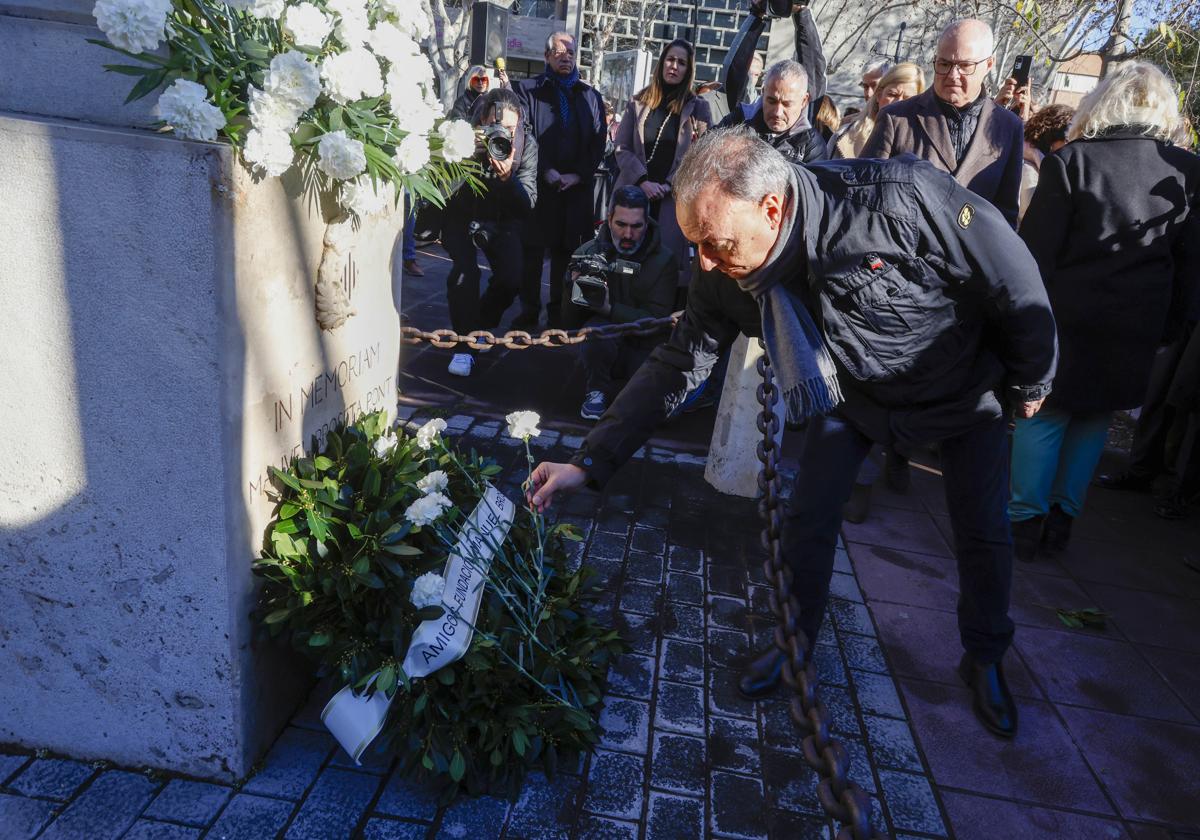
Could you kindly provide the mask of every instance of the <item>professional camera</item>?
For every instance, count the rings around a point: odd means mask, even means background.
[[[751,7],[759,6],[763,11],[766,18],[784,18],[789,17],[793,14],[794,5],[793,0],[751,0]]]
[[[497,161],[508,159],[513,152],[513,134],[501,124],[497,123],[491,125],[481,126],[476,129],[477,145],[476,156],[482,163],[485,155]]]
[[[568,266],[568,272],[577,274],[573,281],[571,299],[573,304],[595,310],[603,309],[609,298],[609,284],[615,278],[621,276],[636,276],[640,267],[638,263],[622,260],[608,260],[601,254],[588,254],[573,257]]]
[[[487,222],[471,221],[468,225],[467,231],[474,245],[481,249],[487,248],[496,232],[498,228],[496,222]]]

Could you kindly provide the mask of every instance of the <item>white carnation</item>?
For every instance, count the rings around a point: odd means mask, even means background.
[[[426,101],[419,86],[397,74],[394,68],[388,75],[388,89],[390,100],[390,110],[396,118],[398,128],[406,133],[425,134],[431,131],[437,118],[437,114]]]
[[[155,110],[156,114],[173,129],[178,136],[194,140],[216,140],[217,132],[227,124],[224,115],[219,108],[207,101],[207,91],[205,86],[179,78],[159,97]]]
[[[279,130],[261,130],[256,128],[248,132],[242,153],[245,160],[253,165],[253,169],[271,177],[277,177],[289,169],[294,161],[294,150],[287,132]]]
[[[438,133],[442,139],[442,156],[447,162],[454,163],[470,157],[474,154],[476,140],[474,130],[468,122],[461,120],[446,120],[438,128]]]
[[[385,21],[379,23],[370,31],[367,43],[371,50],[377,55],[384,58],[393,64],[421,55],[419,46],[407,33],[403,32],[394,24]]]
[[[336,37],[347,47],[353,49],[358,48],[366,44],[370,38],[369,13],[366,4],[358,0],[332,0],[326,4],[329,10],[339,15],[335,29]]]
[[[297,112],[297,117],[314,106],[321,92],[320,72],[316,66],[310,62],[304,54],[294,50],[274,56],[264,79],[264,88],[268,93],[292,106]]]
[[[321,48],[334,27],[332,19],[312,3],[303,2],[286,10],[282,23],[283,30],[298,46]]]
[[[248,104],[252,126],[262,132],[281,132],[290,134],[303,112],[294,103],[284,98],[251,86],[249,91]]]
[[[93,15],[99,28],[113,45],[136,54],[153,50],[166,38],[167,19],[172,9],[171,0],[97,0],[93,10]]]
[[[318,142],[319,161],[318,166],[322,172],[336,179],[343,180],[352,180],[366,169],[366,158],[363,143],[347,136],[343,130],[323,134]]]
[[[361,175],[352,181],[343,182],[341,189],[341,205],[351,211],[361,219],[387,210],[396,206],[395,186],[390,182],[383,181],[373,184],[369,176]]]
[[[415,579],[410,599],[414,606],[420,609],[441,604],[445,587],[445,581],[442,576],[434,572],[428,572]]]
[[[385,458],[397,444],[397,439],[394,434],[388,433],[377,438],[373,445],[373,450],[376,456],[380,458]]]
[[[402,174],[416,174],[430,162],[430,150],[428,140],[420,134],[409,134],[397,146],[397,150],[393,158]]]
[[[363,48],[353,48],[341,53],[328,56],[321,64],[321,76],[325,86],[325,92],[334,100],[343,104],[369,97],[380,96],[384,91],[383,79],[379,63],[375,55]]]
[[[405,518],[415,526],[425,526],[436,522],[453,503],[448,497],[441,493],[435,492],[426,495],[409,505],[405,512]]]
[[[416,433],[416,439],[418,447],[423,450],[429,450],[434,444],[442,432],[447,428],[447,424],[445,420],[436,418],[424,424]]]
[[[426,494],[445,491],[448,487],[449,480],[447,473],[443,470],[434,470],[418,481],[416,485],[419,490]]]
[[[380,0],[380,8],[387,14],[397,18],[399,27],[415,41],[420,42],[424,41],[431,33],[431,18],[427,3],[423,0],[415,3],[411,0]]]
[[[505,416],[508,427],[507,431],[510,436],[519,439],[526,440],[531,437],[536,437],[541,435],[537,425],[540,421],[540,417],[536,412],[528,411],[516,411]]]
[[[231,8],[247,12],[257,19],[263,20],[267,19],[278,20],[284,12],[285,6],[285,0],[225,0],[225,4]]]
[[[409,54],[397,52],[387,57],[390,63],[386,87],[394,99],[397,93],[406,93],[412,90],[414,86],[420,86],[423,90],[416,93],[419,97],[422,92],[431,92],[434,88],[435,75],[432,65],[424,54]]]

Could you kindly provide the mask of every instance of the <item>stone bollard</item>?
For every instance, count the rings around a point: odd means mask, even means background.
[[[742,334],[733,345],[711,441],[704,477],[719,492],[750,498],[758,496],[757,477],[761,466],[756,453],[757,444],[761,438],[756,421],[760,411],[756,390],[762,381],[755,366],[762,353],[757,339],[751,340]],[[783,431],[783,405],[780,401],[775,408],[780,421],[776,442],[781,443]]]

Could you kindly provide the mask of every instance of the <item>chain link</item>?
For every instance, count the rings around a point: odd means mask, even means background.
[[[774,645],[787,656],[781,677],[792,693],[788,713],[801,735],[804,762],[821,777],[817,790],[819,804],[830,818],[841,824],[836,840],[886,840],[871,824],[871,797],[856,783],[848,778],[850,759],[845,746],[831,735],[831,714],[819,697],[819,681],[810,650],[810,641],[799,625],[799,605],[791,594],[792,575],[782,555],[781,477],[779,473],[779,447],[776,442],[780,421],[774,410],[780,396],[765,349],[756,366],[762,382],[755,391],[761,410],[756,425],[762,437],[755,450],[762,466],[757,479],[759,491],[758,512],[763,521],[762,542],[767,554],[762,570],[774,587],[768,600],[778,622],[774,632]],[[664,318],[647,318],[629,323],[587,327],[571,333],[560,329],[548,329],[536,337],[525,331],[510,331],[499,337],[486,330],[473,331],[464,336],[447,329],[424,331],[411,327],[402,327],[403,343],[414,346],[426,342],[445,350],[464,344],[479,351],[499,346],[520,351],[534,346],[557,347],[576,345],[588,340],[605,340],[628,335],[650,336],[676,324],[683,314],[678,312]]]

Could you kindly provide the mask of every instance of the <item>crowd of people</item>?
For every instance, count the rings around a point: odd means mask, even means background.
[[[1200,167],[1173,83],[1158,67],[1139,61],[1116,62],[1077,108],[1038,104],[1029,87],[1011,78],[986,91],[995,70],[993,33],[981,20],[956,20],[941,33],[930,68],[908,63],[868,68],[862,75],[863,101],[841,113],[825,91],[825,61],[808,7],[793,8],[796,56],[763,68],[755,48],[767,17],[760,1],[729,50],[721,80],[697,83],[694,48],[680,39],[662,48],[649,85],[630,100],[620,118],[579,74],[574,39],[560,31],[547,40],[545,73],[490,92],[479,67],[471,70],[460,101],[480,133],[485,178],[481,194],[460,191],[448,204],[442,236],[454,262],[450,294],[456,331],[493,327],[514,299],[522,301],[514,328],[541,325],[541,272],[548,255],[551,284],[545,322],[551,327],[623,322],[684,310],[666,341],[631,338],[585,344],[586,389],[580,414],[598,422],[570,463],[538,465],[530,498],[543,509],[557,493],[604,482],[662,422],[702,388],[739,332],[764,339],[790,420],[802,433],[800,466],[782,534],[801,629],[814,640],[823,614],[839,526],[868,516],[874,447],[882,447],[887,485],[902,493],[908,486],[908,459],[926,446],[938,447],[960,575],[961,678],[973,689],[975,714],[991,732],[1010,738],[1017,729],[1017,709],[1003,677],[1002,660],[1014,632],[1007,610],[1014,558],[1028,562],[1066,548],[1117,410],[1141,408],[1129,469],[1095,482],[1128,491],[1162,490],[1156,511],[1180,517],[1200,488]],[[778,684],[785,656],[773,647],[747,663],[739,687],[747,698],[762,697]],[[494,269],[487,291],[479,295],[478,250]],[[458,353],[450,372],[469,376],[472,357]],[[604,194],[604,220],[596,232],[596,194]],[[752,90],[758,64],[762,93]],[[609,177],[598,193],[597,171]]]

